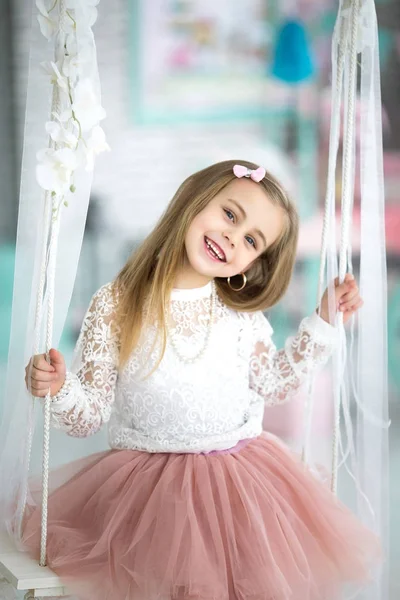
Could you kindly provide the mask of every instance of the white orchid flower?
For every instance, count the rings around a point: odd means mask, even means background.
[[[78,140],[77,136],[63,127],[61,124],[54,121],[50,121],[45,124],[46,133],[48,133],[52,140],[59,144],[64,144],[69,147],[73,148],[77,146]]]
[[[60,71],[61,67],[60,63],[56,63],[52,61],[48,62],[42,62],[41,65],[45,72],[50,76],[50,80],[52,84],[56,84],[62,91],[68,92],[68,82],[67,78],[62,75]]]
[[[74,83],[77,79],[79,73],[83,71],[84,66],[92,62],[92,53],[89,47],[83,47],[79,53],[72,52],[68,52],[67,48],[67,55],[64,56],[61,70],[63,75],[68,78]]]
[[[80,64],[84,64],[88,63],[92,64],[96,60],[95,51],[93,47],[93,35],[90,29],[83,31],[80,30],[78,36],[67,35],[65,42],[65,54],[67,58],[74,57]]]
[[[54,37],[58,30],[58,23],[50,18],[51,17],[46,17],[42,15],[37,15],[37,19],[39,23],[40,29],[43,36],[50,40]]]
[[[94,162],[95,156],[99,154],[104,151],[110,151],[110,147],[106,141],[105,131],[99,126],[95,126],[92,131],[91,136],[87,141],[85,150],[86,160],[86,171],[92,171],[94,167]]]
[[[67,36],[65,42],[65,49],[67,54],[72,55],[76,55],[78,51],[76,40],[76,36]]]
[[[70,148],[63,148],[58,150],[48,149],[42,150],[38,152],[37,157],[39,163],[36,168],[36,177],[40,186],[45,190],[53,192],[58,195],[64,194],[70,187],[72,174],[78,166],[76,154]]]
[[[92,27],[97,19],[98,13],[96,7],[99,3],[99,0],[85,0],[84,8],[80,14],[81,17],[85,19],[85,22],[81,24],[85,27]],[[75,10],[77,0],[65,0],[65,4],[68,12]],[[80,8],[83,9],[82,5]]]
[[[70,82],[73,83],[77,80],[78,76],[79,69],[80,63],[81,65],[80,57],[76,55],[69,55],[64,57],[62,66],[61,71],[63,76],[70,79]]]
[[[76,25],[75,21],[72,16],[67,13],[63,20],[62,25],[62,30],[65,34],[70,35],[74,34],[76,31]]]
[[[37,17],[40,27],[42,35],[48,39],[48,40],[52,39],[57,32],[59,27],[58,22],[57,14],[55,14],[53,18],[49,13],[47,8],[46,8],[44,0],[36,0],[36,6],[40,13]]]
[[[72,183],[75,170],[81,166],[89,170],[93,169],[95,157],[99,153],[110,149],[106,141],[105,134],[99,123],[107,115],[101,105],[99,91],[96,86],[97,79],[91,79],[96,61],[91,28],[97,18],[97,6],[100,0],[64,0],[65,15],[59,19],[60,4],[59,0],[35,0],[39,13],[38,18],[42,34],[48,39],[55,37],[57,41],[55,60],[41,64],[53,84],[59,89],[59,107],[52,112],[52,120],[45,124],[46,131],[58,149],[48,148],[39,152],[37,156],[38,162],[36,173],[37,181],[42,188],[60,196],[73,189]],[[79,25],[79,37],[75,36]]]
[[[92,82],[90,79],[86,78],[78,82],[74,91],[74,100],[72,107],[76,117],[81,126],[82,132],[86,132],[90,130],[99,123],[99,121],[105,118],[106,113],[103,107],[99,104],[97,96],[94,90]]]

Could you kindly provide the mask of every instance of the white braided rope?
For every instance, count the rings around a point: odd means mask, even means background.
[[[39,354],[40,342],[41,320],[43,307],[43,299],[46,277],[47,243],[51,219],[51,208],[50,193],[45,191],[44,198],[44,222],[41,253],[41,266],[36,300],[35,319],[35,337],[33,349],[33,354]],[[33,394],[28,408],[29,412],[28,422],[29,424],[26,442],[24,449],[24,459],[25,471],[29,473],[30,467],[33,437],[33,415],[35,407],[35,399]],[[28,488],[28,476],[24,480],[24,487],[22,495],[22,500],[20,512],[21,516],[17,519],[19,530],[19,535],[22,536],[22,529],[23,519],[26,508]]]
[[[51,232],[49,244],[49,249],[47,273],[47,311],[46,334],[45,347],[46,345],[46,359],[50,363],[49,353],[52,345],[54,314],[54,299],[57,249],[60,225],[61,213],[60,200],[54,194],[51,205],[52,213]],[[40,566],[46,566],[47,550],[48,503],[49,487],[50,432],[51,400],[50,388],[45,398],[44,409],[43,438],[42,465],[42,501],[41,524]],[[66,13],[66,9],[64,0],[60,0],[59,17],[59,24],[61,30]],[[52,113],[59,110],[58,87],[54,86]]]
[[[42,468],[42,504],[41,527],[41,536],[40,565],[45,566],[46,562],[47,526],[48,504],[49,460],[50,452],[50,410],[51,396],[49,390],[45,398],[44,413],[43,449]],[[49,252],[49,259],[47,283],[48,304],[46,338],[46,348],[47,360],[49,361],[49,354],[52,344],[53,329],[54,307],[54,294],[57,252],[57,247],[60,224],[60,218],[57,203],[57,199],[53,197],[53,216]]]
[[[353,0],[351,7],[351,28],[350,41],[349,68],[347,74],[349,79],[347,105],[346,125],[344,133],[343,154],[343,181],[341,223],[341,231],[339,265],[339,283],[343,282],[346,272],[350,243],[350,227],[353,203],[354,135],[356,86],[357,80],[357,43],[359,8],[359,0]],[[337,493],[338,468],[340,427],[341,395],[344,391],[342,386],[343,382],[343,353],[339,352],[339,369],[340,379],[335,382],[335,408],[332,447],[332,469],[331,488],[333,492]],[[343,327],[343,313],[338,314],[338,325],[340,332],[341,348],[345,343],[345,335]]]

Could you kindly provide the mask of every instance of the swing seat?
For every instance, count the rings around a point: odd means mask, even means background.
[[[15,589],[28,592],[24,598],[33,598],[55,596],[61,597],[69,595],[66,589],[58,577],[49,567],[42,567],[26,553],[18,550],[15,546],[10,538],[5,533],[0,533],[0,578],[5,578]]]

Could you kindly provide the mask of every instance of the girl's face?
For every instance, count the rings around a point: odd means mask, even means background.
[[[216,277],[227,278],[245,272],[251,265],[279,236],[284,226],[284,212],[282,208],[273,204],[268,197],[263,187],[249,179],[232,180],[194,219],[188,230],[185,241],[187,259],[183,275],[195,285],[201,285]]]

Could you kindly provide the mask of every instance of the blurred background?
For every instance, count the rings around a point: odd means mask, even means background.
[[[112,278],[155,223],[183,179],[194,171],[226,158],[251,160],[266,167],[284,183],[297,203],[301,218],[301,232],[295,276],[285,299],[268,314],[275,331],[275,339],[278,346],[295,330],[300,320],[315,308],[321,228],[327,169],[330,116],[330,47],[338,3],[328,0],[292,0],[288,2],[273,0],[124,0],[100,0],[98,21],[94,26],[106,119],[103,124],[111,150],[97,159],[84,243],[72,302],[60,349],[70,356],[89,300],[94,291]],[[400,84],[400,0],[377,0],[376,5],[379,27],[383,123],[388,281],[388,319],[390,414],[392,564],[400,566],[400,408]],[[4,379],[9,335],[21,157],[28,68],[30,13],[25,0],[0,0],[0,385]],[[277,409],[272,420],[278,434],[289,440],[296,428],[297,412]],[[355,182],[354,259],[357,264],[359,180]],[[400,578],[393,568],[390,598],[400,598]],[[321,401],[321,427],[331,427]],[[341,191],[341,172],[337,174],[337,199]]]

